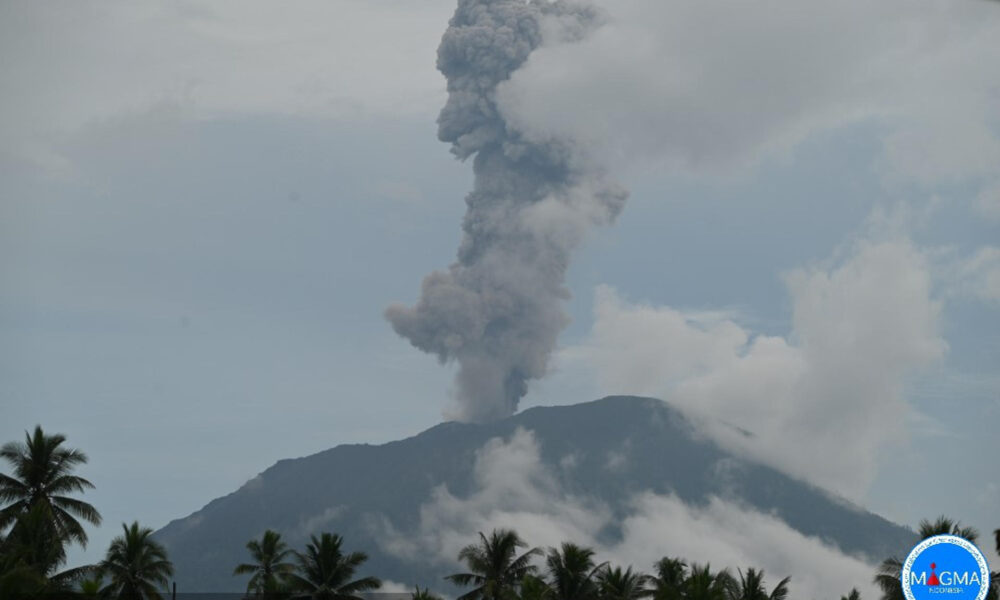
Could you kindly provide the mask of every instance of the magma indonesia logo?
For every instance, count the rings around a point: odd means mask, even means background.
[[[983,555],[975,545],[961,537],[949,535],[939,535],[925,539],[914,547],[904,562],[901,575],[902,586],[906,600],[922,600],[947,598],[951,600],[982,600],[986,597],[990,581],[989,568]]]

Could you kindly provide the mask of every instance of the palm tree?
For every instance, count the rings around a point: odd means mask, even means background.
[[[901,583],[902,562],[897,556],[892,556],[882,561],[879,566],[874,577],[874,581],[882,591],[881,600],[906,600]]]
[[[791,576],[786,576],[774,587],[768,596],[768,600],[787,600],[789,593],[788,585],[791,579]]]
[[[730,589],[734,584],[734,580],[727,570],[724,569],[714,574],[709,564],[703,566],[691,565],[690,573],[685,583],[685,600],[726,600]]]
[[[79,584],[79,595],[84,598],[99,598],[101,595],[101,590],[103,586],[103,581],[100,575],[82,580]]]
[[[92,505],[66,495],[76,492],[82,493],[88,488],[94,488],[93,484],[84,478],[71,474],[76,466],[87,462],[87,456],[79,450],[61,447],[66,440],[63,434],[47,435],[37,425],[32,435],[25,432],[25,443],[11,442],[0,447],[0,456],[12,465],[13,471],[11,475],[0,473],[0,502],[11,503],[0,510],[0,530],[4,530],[34,506],[42,506],[53,523],[61,541],[76,541],[85,547],[87,536],[77,517],[97,526],[101,524],[101,516]]]
[[[973,543],[977,541],[979,533],[974,527],[962,527],[960,523],[941,514],[935,521],[922,520],[918,527],[919,532],[923,539],[937,535],[941,535],[946,534],[961,537]]]
[[[66,560],[64,545],[44,506],[37,504],[26,513],[18,515],[10,534],[0,546],[0,590],[4,591],[0,598],[51,595],[65,595],[71,593],[79,581],[94,572],[95,567],[88,565],[57,572]]]
[[[770,594],[766,591],[764,583],[764,570],[749,568],[745,575],[742,571],[738,571],[739,581],[733,579],[732,584],[728,590],[729,600],[786,600],[789,592],[788,585],[791,577],[786,577],[777,584]]]
[[[1000,595],[1000,572],[991,572],[991,588],[987,600],[996,600]],[[995,545],[996,553],[1000,556],[1000,529],[996,529],[994,532],[995,538]]]
[[[162,599],[157,587],[166,587],[169,576],[173,574],[173,567],[167,556],[165,548],[151,537],[153,529],[140,527],[137,521],[130,525],[123,524],[123,535],[114,538],[111,543],[104,559],[99,566],[101,573],[110,577],[110,583],[101,590],[103,596],[124,600]]]
[[[10,534],[2,544],[4,566],[9,569],[17,566],[26,567],[42,576],[50,570],[64,563],[66,559],[65,549],[52,522],[48,518],[47,512],[43,506],[37,505],[26,512],[18,515]]]
[[[415,590],[411,595],[411,600],[441,600],[441,598],[430,591],[429,588],[424,588],[422,591],[419,586],[415,586]]]
[[[595,565],[593,558],[595,553],[592,549],[579,546],[565,541],[559,549],[551,548],[546,557],[547,570],[552,583],[553,595],[556,600],[589,600],[594,598],[597,593],[596,579],[599,573],[606,564]]]
[[[895,556],[891,556],[883,561],[879,566],[873,581],[882,589],[882,600],[905,600],[901,582],[902,560]],[[942,515],[933,522],[925,519],[920,522],[918,528],[918,534],[921,540],[938,535],[953,535],[964,538],[974,544],[978,537],[978,533],[973,527],[962,527],[959,522]]]
[[[544,578],[537,575],[529,574],[523,577],[519,585],[520,589],[518,599],[521,600],[553,600],[554,594],[555,593],[552,587]]]
[[[304,553],[296,553],[298,572],[286,574],[292,590],[302,593],[300,597],[316,600],[360,600],[359,593],[378,589],[381,585],[381,581],[373,576],[353,579],[356,569],[368,559],[367,555],[361,552],[343,553],[341,548],[343,540],[340,535],[323,532],[318,539],[314,534]]]
[[[848,595],[842,596],[841,600],[861,600],[860,592],[856,588],[852,588]]]
[[[602,569],[598,577],[599,596],[603,600],[636,600],[651,595],[652,591],[647,586],[648,576],[638,572],[633,572],[630,566],[624,571],[618,566],[612,568],[606,567]]]
[[[472,544],[461,549],[457,557],[467,565],[469,572],[449,575],[445,579],[462,586],[475,585],[474,589],[460,596],[457,600],[508,600],[514,596],[517,589],[524,576],[536,573],[536,567],[530,564],[531,558],[541,553],[540,549],[532,548],[518,556],[518,549],[528,545],[513,531],[505,529],[495,529],[488,538],[480,531],[480,544]]]
[[[680,600],[684,598],[687,575],[687,564],[682,560],[663,556],[655,565],[657,575],[649,580],[653,585],[653,600]]]
[[[283,561],[293,553],[282,540],[280,534],[269,529],[264,532],[261,540],[251,540],[246,545],[254,562],[240,564],[234,570],[234,575],[252,574],[247,584],[247,594],[253,593],[257,595],[269,594],[278,592],[287,575],[294,571],[295,566],[291,563]]]

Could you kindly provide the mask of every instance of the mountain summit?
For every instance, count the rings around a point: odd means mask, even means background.
[[[187,517],[173,521],[154,534],[167,547],[176,569],[178,588],[185,591],[242,591],[246,583],[230,575],[235,565],[245,560],[245,543],[269,528],[280,531],[292,547],[300,547],[310,534],[325,530],[342,534],[350,550],[362,550],[371,556],[363,571],[390,581],[443,588],[441,577],[455,569],[420,548],[419,528],[426,516],[426,504],[443,496],[458,504],[480,491],[484,484],[478,463],[486,449],[529,431],[536,448],[538,465],[567,496],[603,506],[611,524],[600,535],[614,541],[637,493],[667,494],[690,506],[703,506],[719,497],[776,518],[803,535],[816,538],[846,553],[875,561],[913,544],[915,533],[850,504],[825,491],[726,450],[700,434],[680,412],[658,399],[616,396],[570,406],[536,407],[502,420],[485,424],[442,423],[410,438],[381,445],[353,444],[340,446],[306,457],[280,461],[231,494],[217,499]],[[515,476],[520,467],[515,463],[502,467]],[[531,543],[537,543],[530,530],[519,532]],[[387,531],[399,539],[390,544]]]

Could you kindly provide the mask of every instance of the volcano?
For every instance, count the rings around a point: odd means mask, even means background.
[[[387,529],[415,544],[423,506],[442,488],[459,501],[476,493],[483,483],[476,476],[477,459],[483,448],[523,430],[533,434],[540,461],[568,494],[608,508],[613,522],[626,516],[637,493],[668,494],[692,506],[701,506],[719,497],[782,520],[790,528],[871,563],[913,545],[916,539],[914,532],[854,505],[829,492],[727,450],[701,434],[684,414],[659,399],[625,396],[614,396],[575,405],[531,408],[509,418],[485,424],[443,423],[409,438],[380,445],[344,444],[307,457],[281,460],[231,494],[211,501],[197,512],[169,523],[154,534],[167,548],[175,566],[178,589],[189,592],[244,591],[245,582],[231,575],[235,565],[247,559],[245,544],[269,528],[281,532],[291,548],[301,548],[310,534],[328,530],[343,535],[347,549],[365,551],[370,557],[362,571],[390,581],[443,589],[442,575],[454,572],[454,567],[418,553],[394,553],[383,538]],[[612,525],[600,534],[612,540],[622,532]],[[532,544],[530,530],[519,532]]]

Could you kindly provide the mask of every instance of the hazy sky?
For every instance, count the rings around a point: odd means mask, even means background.
[[[0,440],[13,440],[38,423],[91,455],[82,473],[98,486],[86,496],[106,517],[85,557],[97,557],[125,519],[159,527],[232,490],[280,458],[302,456],[345,442],[381,442],[412,435],[438,422],[449,407],[453,372],[394,335],[381,313],[390,302],[415,302],[423,275],[453,262],[472,172],[437,141],[435,119],[447,96],[434,53],[454,6],[452,1],[293,2],[0,3],[0,398]],[[501,91],[499,100],[508,122],[540,138],[572,139],[631,192],[617,224],[592,232],[569,269],[571,327],[562,333],[550,376],[531,387],[523,405],[574,403],[617,392],[656,395],[708,420],[722,418],[758,435],[738,449],[831,489],[903,524],[944,513],[990,532],[1000,523],[1000,143],[1000,4],[982,1],[708,4],[698,1],[608,0],[605,25],[580,41],[567,42],[553,23],[545,43]]]

